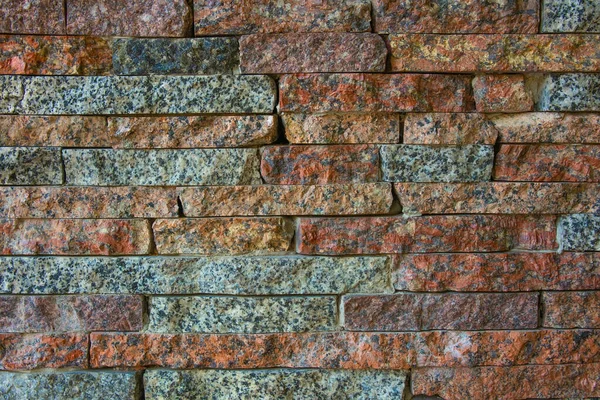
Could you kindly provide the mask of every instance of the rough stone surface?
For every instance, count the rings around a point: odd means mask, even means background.
[[[523,75],[490,75],[488,76],[478,76],[473,79],[473,87],[474,95],[477,111],[481,113],[518,113],[522,112],[533,111],[534,103],[532,95],[526,87]]]
[[[498,136],[498,132],[492,123],[486,119],[483,115],[474,113],[411,113],[406,115],[404,122],[403,140],[403,144],[451,145],[462,145],[471,144],[494,145]]]
[[[49,75],[106,75],[112,72],[111,48],[105,39],[93,37],[69,37],[0,35],[0,74]]]
[[[168,333],[252,333],[330,331],[336,329],[337,311],[336,296],[320,297],[205,297],[151,297],[149,305],[149,322],[147,330],[151,332]]]
[[[400,138],[401,120],[399,114],[383,113],[361,114],[357,113],[349,114],[316,114],[282,113],[281,117],[285,128],[285,135],[288,141],[293,144],[350,144],[373,143],[398,143]]]
[[[576,112],[591,111],[600,111],[600,73],[594,74],[549,74],[538,83],[537,102],[536,109],[539,111],[572,111]]]
[[[0,115],[0,146],[48,146],[71,147],[110,147],[110,142],[106,133],[106,121],[104,117],[88,116],[32,116]]]
[[[108,117],[108,134],[113,147],[118,148],[182,148],[231,147],[254,146],[273,143],[277,138],[277,117],[270,115],[211,116],[210,115],[196,116],[162,117]]]
[[[510,400],[529,398],[595,398],[600,395],[597,383],[600,379],[600,364],[595,363],[586,365],[533,366],[511,367],[453,368],[422,368],[414,370],[412,382],[413,393],[436,394],[447,400],[461,400],[467,398],[475,400],[484,400],[494,397]]]
[[[439,295],[433,294],[358,295],[344,296],[343,300],[344,325],[347,330],[372,331],[401,331],[452,330],[527,329],[537,328],[538,322],[538,293],[524,294],[462,294],[448,293]]]
[[[177,195],[175,188],[119,187],[6,187],[0,189],[0,214],[8,218],[143,218],[178,217]]]
[[[275,108],[275,82],[267,76],[209,75],[211,76],[138,76],[134,77],[114,76],[73,77],[67,76],[32,77],[24,76],[0,76],[0,113],[59,115],[64,114],[96,115],[115,114],[176,114],[199,113],[270,113]]]
[[[150,230],[147,222],[143,220],[125,220],[64,219],[0,219],[0,255],[16,254],[31,255],[38,254],[61,255],[109,255],[148,254],[150,246]]]
[[[474,0],[417,0],[408,2],[389,0],[373,0],[374,24],[375,31],[381,33],[472,33],[537,33],[539,21],[539,0],[512,1]]]
[[[21,0],[3,0],[0,6],[0,33],[37,34],[57,35],[65,33],[64,1],[60,0],[33,0],[25,2]]]
[[[139,296],[117,295],[98,295],[96,296],[0,296],[0,332],[61,332],[84,331],[135,331],[142,329],[142,320],[143,298]]]
[[[468,112],[475,110],[471,87],[471,77],[455,75],[391,74],[299,74],[284,76],[280,81],[279,111],[306,112]]]
[[[590,145],[538,145],[534,144],[528,145],[506,144],[501,146],[496,155],[493,176],[495,180],[516,181],[591,182],[600,182],[600,146]]]
[[[268,0],[255,0],[250,3],[241,2],[237,0],[220,0],[208,2],[201,0],[195,0],[193,4],[195,32],[196,36],[209,35],[234,35],[258,33],[341,32],[363,32],[371,30],[370,4],[368,0],[311,1],[299,0],[287,0],[276,2]]]
[[[119,258],[63,257],[0,257],[0,292],[16,294],[70,294],[91,293],[186,294],[200,293],[242,295],[293,295],[357,293],[393,293],[390,281],[390,262],[386,256],[364,257],[306,257],[293,255],[261,257],[248,256],[238,257],[123,257]]]
[[[275,185],[235,186],[184,188],[179,190],[179,195],[183,208],[184,215],[190,217],[213,216],[250,216],[273,215],[344,215],[367,214],[387,214],[390,210],[393,199],[389,184],[385,183],[374,183],[370,184],[308,185]],[[0,196],[0,212],[2,209],[2,200]]]
[[[600,215],[588,214],[574,214],[562,217],[559,221],[558,232],[558,240],[562,250],[571,251],[600,251]]]
[[[300,145],[298,146],[272,146],[261,149],[261,174],[266,183],[284,185],[320,185],[342,183],[366,183],[379,181],[379,152],[377,146],[367,145],[350,145],[318,146]]]
[[[156,75],[179,74],[231,74],[237,71],[239,67],[238,42],[236,38],[218,37],[212,38],[174,39],[155,39],[121,38],[113,40],[113,60],[115,75]]]
[[[593,0],[545,0],[543,4],[542,13],[542,21],[541,28],[542,32],[595,32],[600,33],[600,4]]]
[[[139,389],[135,372],[116,372],[112,371],[92,372],[71,372],[33,373],[25,374],[4,372],[0,372],[0,397],[6,400],[41,399],[66,400],[102,400],[106,399],[121,400],[138,400]]]
[[[139,0],[126,1],[118,0],[70,0],[66,3],[67,25],[67,33],[71,35],[110,36],[122,36],[179,37],[189,35],[192,27],[192,13],[191,8],[185,0],[157,0],[150,2]]]
[[[63,184],[63,168],[61,160],[60,148],[7,147],[0,147],[0,185],[42,185]]]
[[[388,400],[401,398],[406,380],[406,373],[401,371],[359,371],[337,370],[290,370],[281,369],[277,370],[245,371],[241,370],[223,371],[186,371],[152,370],[144,373],[146,399],[165,399],[172,400],[192,398],[219,398],[226,399],[249,398],[269,400],[277,400],[291,396],[304,399],[318,398],[339,400],[346,399],[366,400],[375,399]]]
[[[457,183],[452,184],[442,183],[396,183],[394,188],[402,207],[402,212],[406,214],[511,214],[557,214],[580,213],[600,213],[600,185],[584,183],[541,183],[519,182],[486,182],[484,183]]]
[[[243,73],[282,74],[316,72],[385,72],[387,49],[384,41],[379,35],[370,33],[311,33],[305,34],[289,33],[291,34],[265,35],[266,34],[243,36],[240,40],[240,49],[241,69]]]
[[[481,215],[461,216],[387,217],[329,218],[301,218],[297,234],[297,251],[302,254],[323,254],[330,255],[423,252],[494,252],[521,249],[551,250],[556,248],[556,220],[555,216]]]
[[[414,145],[381,145],[380,150],[381,160],[382,180],[390,182],[473,182],[490,180],[494,161],[494,150],[492,146],[478,145],[446,146]]]
[[[555,328],[600,328],[600,317],[597,312],[600,307],[600,292],[594,291],[588,292],[549,292],[543,293],[543,326]]]
[[[218,218],[196,219],[158,219],[153,224],[156,247],[159,254],[235,255],[240,254],[255,254],[281,252],[287,251],[294,233],[291,221],[283,218],[271,217],[262,218]]]
[[[64,149],[63,153],[66,181],[67,185],[140,185],[145,186],[168,185],[217,185],[260,184],[258,151],[254,149],[228,149],[136,150],[84,149]]]
[[[507,115],[494,115],[489,117],[499,133],[499,142],[505,143],[600,143],[600,114],[588,114],[584,113],[570,114],[542,112]]]
[[[399,72],[447,72],[451,73],[474,72],[521,73],[544,72],[597,72],[600,68],[600,38],[595,35],[426,35],[403,34],[390,36],[391,54],[391,70]]]
[[[27,370],[45,368],[88,368],[88,352],[89,344],[88,335],[84,333],[35,334],[0,333],[0,342],[2,350],[0,354],[0,370]]]
[[[480,291],[503,292],[553,290],[593,290],[600,289],[600,254],[588,253],[543,253],[513,252],[507,253],[473,254],[420,254],[396,256],[392,273],[394,285],[397,290],[438,292],[449,291]]]

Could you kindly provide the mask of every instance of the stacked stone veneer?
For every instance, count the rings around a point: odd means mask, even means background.
[[[209,0],[3,0],[0,5],[0,399],[406,399],[433,396],[449,399],[600,398],[600,3],[596,0]]]

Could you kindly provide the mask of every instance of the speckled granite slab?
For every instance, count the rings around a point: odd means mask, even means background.
[[[576,112],[585,111],[600,111],[600,73],[590,74],[572,74],[551,74],[544,77],[539,84],[539,91],[537,95],[537,111],[572,111]]]
[[[558,230],[558,238],[562,250],[569,251],[600,251],[600,215],[588,214],[574,214],[562,217],[559,221]]]
[[[61,156],[59,148],[48,147],[44,148],[36,147],[0,147],[0,185],[40,185],[63,184]]]
[[[543,0],[541,32],[600,32],[600,3],[596,0]]]

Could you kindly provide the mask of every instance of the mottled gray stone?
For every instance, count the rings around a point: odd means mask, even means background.
[[[115,74],[120,75],[189,74],[231,74],[239,70],[239,54],[237,38],[228,37],[181,39],[150,39],[130,38],[114,39],[113,44],[113,66]]]
[[[542,23],[541,28],[542,32],[600,32],[600,2],[597,0],[543,0]]]
[[[562,217],[559,221],[558,230],[558,239],[561,250],[570,251],[600,251],[600,215],[590,214],[574,214]]]
[[[116,400],[138,400],[139,389],[135,372],[121,372],[103,371],[101,372],[75,372],[53,373],[20,373],[0,372],[0,397],[4,400],[103,400],[107,399]]]
[[[136,76],[132,77],[118,76],[16,76],[8,80],[4,77],[1,82],[0,113],[35,114],[57,115],[66,114],[160,114],[204,113],[271,113],[275,106],[276,88],[273,80],[267,76],[209,75],[211,76]]]
[[[329,399],[333,400],[360,399],[371,400],[402,399],[407,374],[401,371],[381,370],[298,370],[273,369],[275,370],[198,370],[194,371],[148,370],[144,375],[145,396],[147,400],[222,399],[260,399],[264,400],[295,399]]]
[[[380,151],[383,180],[390,182],[466,182],[489,181],[491,177],[494,159],[493,146],[479,145],[447,146],[421,145],[382,145]]]
[[[63,149],[63,156],[65,168],[66,184],[71,185],[233,185],[261,184],[258,150],[249,148],[230,149],[194,149],[132,150],[92,149]]]
[[[94,294],[110,293],[119,294],[194,294],[198,293],[244,295],[375,293],[392,293],[389,261],[387,257],[345,257],[341,258],[294,256],[248,257],[93,257],[0,257],[0,292],[16,294],[75,294],[79,293]]]
[[[0,185],[38,185],[63,184],[62,173],[62,166],[60,148],[12,147],[0,147]]]
[[[537,97],[536,102],[538,111],[600,111],[600,74],[551,74],[544,77],[537,84]]]
[[[149,324],[147,330],[151,332],[169,333],[255,333],[327,331],[336,330],[337,305],[335,296],[317,297],[259,297],[198,296],[194,297],[151,297],[149,305]]]

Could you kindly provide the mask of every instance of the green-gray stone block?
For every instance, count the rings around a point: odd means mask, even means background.
[[[590,214],[574,214],[561,217],[558,226],[558,240],[561,250],[570,251],[600,251],[600,215]]]
[[[594,74],[583,74],[571,73],[569,74],[552,74],[544,76],[537,84],[536,102],[538,111],[571,111],[575,112],[588,111],[600,111],[600,73]]]
[[[63,183],[62,165],[60,148],[46,147],[0,147],[0,185],[50,185]]]
[[[543,0],[541,32],[561,33],[568,32],[585,32],[587,33],[596,32],[600,33],[600,2],[596,0]]]

